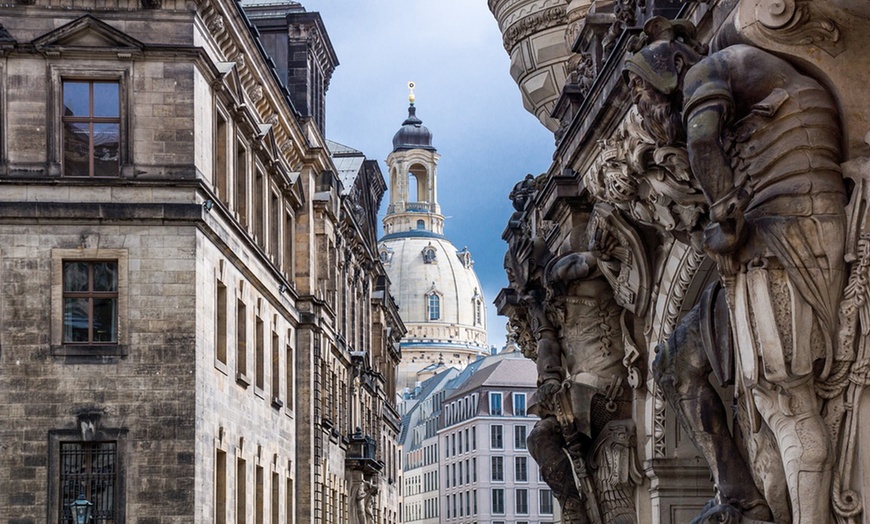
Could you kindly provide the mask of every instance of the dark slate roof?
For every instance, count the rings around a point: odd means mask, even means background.
[[[408,110],[409,111],[408,118],[403,122],[402,126],[393,137],[393,151],[416,149],[424,149],[434,151],[436,150],[432,145],[432,134],[427,127],[422,125],[422,121],[416,116],[416,107],[411,103]]]

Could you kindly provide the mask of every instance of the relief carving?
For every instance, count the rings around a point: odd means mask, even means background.
[[[519,20],[506,29],[503,33],[503,46],[509,54],[516,44],[522,40],[538,32],[557,26],[567,24],[567,19],[565,5],[562,6],[552,7]]]
[[[790,45],[813,45],[822,49],[832,56],[839,54],[843,49],[839,29],[836,23],[818,13],[811,0],[760,0],[755,6],[754,14],[760,25],[760,29],[763,34],[774,41]]]

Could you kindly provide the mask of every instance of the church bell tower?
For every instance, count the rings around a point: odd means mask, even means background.
[[[415,230],[432,232],[439,235],[443,234],[444,219],[437,201],[437,163],[440,156],[432,145],[432,134],[416,115],[414,83],[409,81],[410,90],[408,116],[393,138],[393,150],[386,160],[389,169],[390,187],[389,191],[390,201],[384,221],[384,229],[386,234]]]

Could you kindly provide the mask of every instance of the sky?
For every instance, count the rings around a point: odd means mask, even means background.
[[[553,135],[523,108],[518,87],[509,74],[509,62],[495,18],[489,12],[486,0],[300,0],[306,10],[320,12],[340,64],[333,75],[327,95],[327,138],[361,151],[370,159],[377,159],[386,177],[386,158],[392,150],[392,138],[407,115],[409,81],[415,81],[417,115],[433,134],[433,145],[441,156],[438,165],[438,198],[445,221],[445,234],[460,251],[466,245],[472,253],[486,303],[489,345],[504,346],[507,318],[497,316],[492,302],[500,289],[508,285],[502,265],[507,246],[501,237],[513,208],[507,194],[528,172],[536,176],[549,168],[554,148]],[[390,198],[385,195],[381,217]]]

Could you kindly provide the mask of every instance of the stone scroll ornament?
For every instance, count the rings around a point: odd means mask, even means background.
[[[655,17],[645,24],[646,44],[626,59],[625,72],[644,129],[658,147],[686,148],[691,183],[701,189],[708,212],[699,223],[703,248],[716,262],[720,280],[709,287],[661,348],[652,368],[657,382],[681,423],[710,466],[717,493],[695,522],[852,523],[862,514],[860,495],[850,487],[856,448],[857,400],[868,381],[864,320],[868,237],[854,232],[856,219],[847,220],[837,107],[824,86],[783,59],[748,45],[733,45],[706,55],[690,22]],[[720,386],[735,385],[736,405],[727,408],[711,384],[710,374]],[[847,286],[846,238],[857,239],[851,251],[851,271]],[[738,439],[728,423],[730,408],[737,410]],[[867,206],[851,204],[859,217]],[[863,189],[852,198],[865,198]]]
[[[637,461],[635,427],[631,418],[631,397],[625,368],[621,321],[624,309],[618,305],[609,282],[599,269],[597,256],[584,248],[589,244],[585,223],[567,237],[580,239],[555,255],[550,252],[543,238],[534,234],[523,217],[533,189],[533,180],[528,178],[516,186],[512,195],[517,212],[509,223],[508,250],[504,261],[513,300],[510,310],[511,325],[519,331],[524,354],[537,362],[539,386],[529,409],[541,418],[527,439],[530,452],[541,468],[543,477],[560,503],[565,523],[609,523],[636,524],[634,490],[641,480]]]

